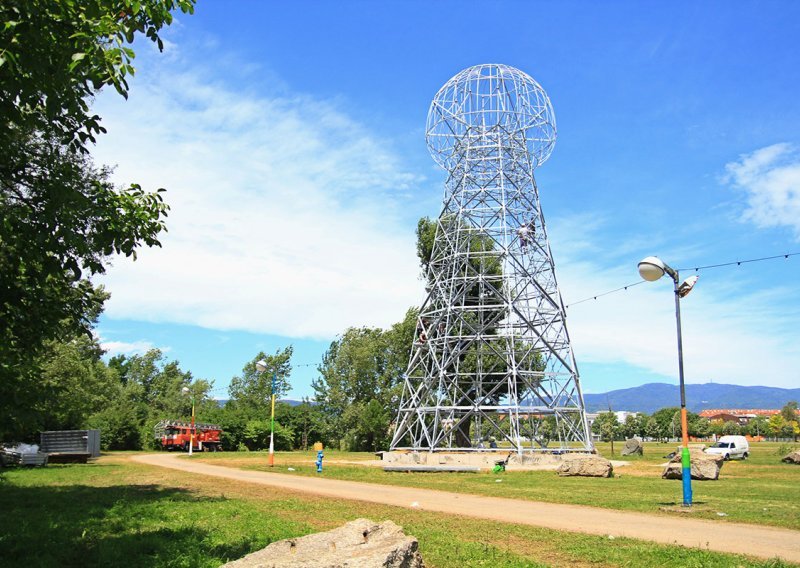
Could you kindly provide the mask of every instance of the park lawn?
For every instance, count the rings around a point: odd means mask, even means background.
[[[636,540],[585,535],[444,515],[430,512],[308,496],[267,487],[168,470],[131,462],[124,456],[111,455],[87,465],[52,465],[45,468],[0,470],[0,501],[4,508],[0,520],[0,563],[4,566],[49,566],[211,567],[259,549],[273,541],[335,527],[355,518],[367,517],[377,521],[391,519],[417,538],[427,566],[434,568],[452,567],[607,566],[654,566],[674,565],[691,567],[790,566],[780,561],[761,561],[697,549],[653,544]]]
[[[682,506],[682,487],[680,481],[660,479],[666,454],[675,449],[675,444],[647,443],[644,456],[625,458],[631,464],[616,468],[614,477],[607,479],[573,477],[561,478],[551,471],[509,471],[496,475],[489,472],[473,473],[409,473],[385,472],[378,467],[366,467],[344,462],[375,460],[375,455],[366,453],[325,452],[323,472],[324,477],[363,482],[424,488],[491,496],[583,505],[667,515],[688,514]],[[693,517],[723,522],[740,522],[800,529],[800,467],[779,462],[786,445],[763,442],[751,445],[751,458],[745,461],[731,461],[724,464],[718,481],[693,482],[694,505],[690,513]],[[197,455],[193,458],[224,466],[267,471],[267,455],[260,452]],[[314,463],[316,452],[281,452],[276,454],[274,471],[296,475],[318,476]],[[619,454],[622,444],[616,443],[613,457],[608,444],[599,444],[599,452],[613,459],[622,459]]]

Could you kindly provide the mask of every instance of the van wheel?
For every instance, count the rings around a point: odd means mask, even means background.
[[[725,454],[724,457],[724,461],[728,461],[730,460],[730,456],[729,454]]]
[[[743,459],[745,460],[748,459],[749,455],[746,451],[743,455]]]

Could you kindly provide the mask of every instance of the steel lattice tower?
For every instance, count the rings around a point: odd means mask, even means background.
[[[528,75],[510,66],[490,64],[471,67],[454,76],[436,94],[429,110],[426,135],[428,147],[435,161],[448,171],[441,214],[437,220],[435,238],[426,274],[428,294],[417,319],[417,332],[406,374],[391,449],[442,450],[479,450],[507,440],[517,452],[559,449],[586,451],[593,449],[584,409],[578,371],[566,328],[566,314],[559,290],[533,170],[548,159],[556,140],[555,118],[549,98],[540,85]]]

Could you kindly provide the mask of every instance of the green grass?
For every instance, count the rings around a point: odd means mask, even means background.
[[[616,468],[614,477],[607,479],[571,477],[561,478],[549,471],[506,472],[498,475],[486,472],[476,474],[454,473],[409,473],[385,472],[379,468],[340,464],[336,461],[361,461],[374,459],[374,455],[364,453],[326,452],[323,476],[330,478],[384,484],[435,489],[474,494],[583,505],[667,515],[681,514],[682,490],[680,480],[661,480],[662,464],[667,461],[663,456],[675,449],[674,444],[646,444],[644,456],[625,458],[631,465]],[[751,458],[745,461],[731,461],[724,464],[718,481],[693,482],[694,502],[691,516],[721,522],[740,522],[800,529],[800,467],[781,463],[777,451],[780,444],[764,442],[751,445]],[[313,464],[315,452],[288,452],[276,454],[275,471],[313,477],[318,475]],[[265,453],[229,453],[194,457],[218,464],[257,470],[268,470]],[[615,447],[616,455],[611,456],[609,444],[600,444],[599,452],[613,459],[623,459],[618,455],[622,445],[618,443]]]
[[[329,529],[361,516],[378,521],[391,519],[420,540],[420,550],[429,568],[565,566],[657,566],[672,565],[693,567],[788,566],[778,561],[761,562],[738,556],[619,538],[615,539],[449,516],[429,512],[286,493],[273,488],[194,475],[132,463],[123,456],[111,456],[89,465],[50,466],[40,469],[17,469],[0,472],[0,563],[4,566],[57,566],[196,567],[214,566],[258,549],[275,540]]]
[[[0,500],[3,504],[3,514],[0,520],[0,564],[26,566],[215,566],[267,545],[271,541],[310,532],[308,525],[267,518],[245,502],[195,494],[185,488],[152,483],[137,483],[128,476],[130,467],[121,465],[94,464],[89,466],[71,465],[53,465],[36,470],[20,469],[5,473],[0,484]]]

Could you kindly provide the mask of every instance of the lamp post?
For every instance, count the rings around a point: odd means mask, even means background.
[[[274,423],[275,403],[276,373],[273,373],[271,389],[271,424],[270,439],[268,463],[270,467],[274,467]],[[258,374],[265,372],[267,369],[267,362],[261,358],[256,364],[256,370]]]
[[[195,428],[195,399],[194,395],[187,386],[182,388],[182,394],[190,396],[191,404],[191,422],[190,431],[189,454],[190,456],[193,455],[193,448]]]
[[[688,426],[685,395],[680,306],[680,299],[688,294],[698,280],[698,276],[691,276],[681,283],[678,271],[672,268],[657,257],[651,256],[639,261],[638,268],[639,274],[644,280],[652,282],[658,280],[665,274],[669,275],[674,283],[675,305],[677,333],[681,414],[682,458],[683,505],[690,508],[692,504],[691,471],[691,465],[688,444]]]

